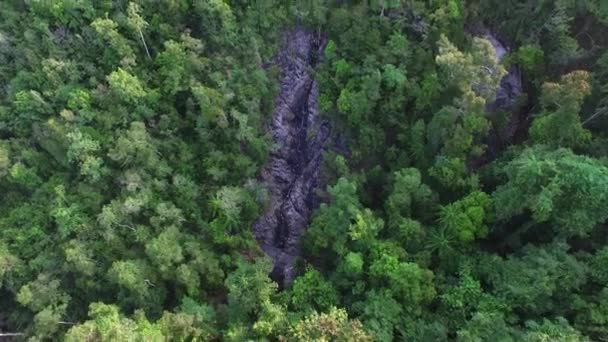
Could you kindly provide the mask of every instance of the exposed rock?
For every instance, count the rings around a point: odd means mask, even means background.
[[[473,160],[471,165],[475,168],[487,163],[496,158],[508,145],[513,144],[522,130],[526,130],[529,124],[527,112],[522,110],[521,102],[523,91],[522,76],[520,70],[516,66],[512,66],[507,70],[507,74],[503,77],[498,88],[494,101],[488,103],[486,108],[489,113],[505,112],[509,114],[504,124],[499,127],[493,127],[492,132],[486,139],[486,143],[488,147],[485,154],[481,157]],[[496,52],[496,57],[499,61],[503,60],[510,50],[506,44],[501,41],[497,34],[485,28],[482,28],[476,33],[491,42]]]
[[[511,108],[514,105],[516,100],[522,93],[522,83],[520,71],[517,67],[512,66],[508,69],[508,73],[501,80],[494,102],[490,103],[488,109],[492,111]],[[505,44],[503,44],[491,31],[486,31],[483,37],[490,41],[496,52],[496,59],[501,62],[509,51]]]
[[[271,154],[267,165],[262,171],[261,176],[270,193],[270,203],[265,213],[253,226],[254,235],[262,248],[274,261],[274,268],[271,275],[280,285],[289,285],[294,278],[293,265],[300,254],[299,240],[309,223],[312,211],[316,205],[314,190],[318,185],[323,151],[327,144],[330,129],[327,122],[319,118],[317,106],[318,88],[312,76],[312,70],[324,45],[324,39],[303,28],[294,28],[284,35],[281,49],[274,61],[280,70],[280,90],[275,102],[274,114],[268,128],[276,145],[276,149]]]

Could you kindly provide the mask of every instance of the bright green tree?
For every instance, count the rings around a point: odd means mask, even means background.
[[[541,104],[544,109],[540,116],[535,119],[530,129],[530,135],[533,141],[535,142],[557,147],[576,148],[584,146],[591,140],[591,133],[583,127],[580,118],[580,113],[582,104],[585,97],[591,93],[591,88],[589,82],[589,73],[585,71],[575,71],[566,75],[562,76],[560,83],[547,82],[543,86],[541,100]]]
[[[599,223],[604,222],[608,216],[608,211],[605,204],[608,203],[608,195],[605,190],[608,186],[608,168],[596,160],[587,157],[574,155],[570,150],[562,149],[552,151],[542,145],[524,149],[519,156],[504,166],[501,171],[505,174],[508,180],[504,185],[499,186],[493,195],[497,216],[501,219],[506,219],[529,210],[535,222],[551,222],[559,234],[569,236],[585,236]]]

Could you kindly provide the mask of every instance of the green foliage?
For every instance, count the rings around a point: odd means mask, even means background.
[[[402,241],[419,241],[424,233],[424,229],[421,223],[411,218],[417,215],[424,217],[426,211],[431,210],[434,199],[432,190],[426,185],[422,183],[420,172],[416,169],[410,168],[395,172],[393,188],[385,203],[386,212],[389,220],[388,225],[392,235]]]
[[[476,313],[466,324],[462,329],[458,330],[457,335],[457,341],[487,341],[491,340],[508,342],[516,340],[513,337],[513,328],[509,327],[505,321],[504,317],[498,313]]]
[[[499,218],[506,219],[522,213],[526,210],[530,211],[535,222],[551,222],[558,233],[568,236],[576,235],[585,236],[599,223],[604,222],[608,216],[605,204],[608,199],[605,189],[608,185],[608,168],[596,160],[582,156],[578,156],[565,149],[561,149],[553,151],[541,146],[524,149],[518,157],[503,167],[502,171],[507,175],[508,182],[500,186],[493,195],[496,212]]]
[[[399,262],[395,257],[384,255],[379,259],[375,261],[370,267],[370,276],[380,282],[388,282],[388,286],[403,305],[414,312],[419,309],[421,305],[428,302],[433,299],[436,293],[432,283],[433,278],[433,274],[430,270],[423,269],[414,263],[404,262]]]
[[[18,162],[13,165],[9,171],[9,179],[16,184],[18,184],[29,190],[33,190],[42,183],[42,179],[38,175],[35,169],[29,168],[23,164]]]
[[[118,261],[114,262],[108,271],[108,279],[120,287],[124,305],[136,305],[139,307],[145,307],[151,310],[158,310],[158,305],[162,302],[164,295],[163,291],[157,286],[158,282],[154,277],[154,273],[150,266],[144,260],[131,260],[127,261]]]
[[[113,20],[106,18],[105,19],[97,18],[91,24],[92,27],[100,37],[102,40],[101,44],[108,45],[112,48],[107,50],[104,53],[103,59],[106,65],[115,65],[119,64],[126,67],[135,64],[135,57],[134,52],[130,45],[128,40],[121,35],[117,30],[118,26]]]
[[[576,71],[562,77],[561,83],[545,83],[542,90],[541,103],[544,109],[544,113],[534,121],[530,129],[530,133],[532,141],[557,147],[563,147],[576,148],[584,146],[591,140],[591,134],[588,130],[584,129],[580,120],[579,113],[581,109],[583,99],[590,93],[589,74],[584,71]]]
[[[442,35],[438,43],[439,53],[436,58],[436,62],[440,67],[449,82],[454,85],[467,97],[474,92],[475,93],[473,102],[482,102],[491,100],[495,95],[496,90],[501,79],[506,73],[504,67],[500,65],[493,47],[489,41],[481,38],[474,38],[471,53],[467,54],[460,51],[450,42],[446,36]]]
[[[560,316],[555,322],[544,319],[541,324],[534,322],[527,322],[526,326],[530,330],[524,336],[523,341],[537,342],[550,340],[567,342],[588,341],[589,339],[585,337],[578,331],[569,325],[568,321]]]
[[[169,274],[171,269],[182,262],[184,258],[182,249],[180,245],[180,233],[177,227],[171,226],[167,228],[156,237],[146,244],[146,253],[152,262],[158,267],[161,274]]]
[[[472,275],[470,267],[464,267],[459,273],[458,279],[444,290],[441,296],[442,313],[442,316],[448,316],[451,318],[447,322],[448,326],[460,327],[468,325],[480,316],[499,314],[503,313],[506,308],[504,301],[484,291],[481,282]]]
[[[305,312],[310,311],[319,311],[324,312],[337,305],[338,299],[338,295],[332,284],[324,279],[320,273],[314,269],[309,268],[306,273],[295,280],[292,287],[290,295],[290,300],[292,305],[296,310]],[[353,259],[350,253],[351,258],[347,257],[350,262],[349,264],[352,268],[347,271],[357,271],[358,261]]]
[[[0,289],[4,279],[8,279],[12,270],[16,267],[19,261],[17,258],[10,254],[5,245],[0,245]]]
[[[521,46],[515,54],[514,61],[523,68],[526,72],[532,73],[535,72],[538,68],[543,66],[544,62],[544,52],[540,46],[530,44]]]
[[[379,292],[373,291],[368,292],[367,297],[362,304],[363,308],[361,318],[363,322],[365,329],[373,336],[375,340],[382,341],[390,341],[394,340],[394,331],[402,323],[403,309],[401,305],[386,291]]]
[[[0,145],[0,177],[1,177],[5,176],[8,172],[8,171],[10,164],[10,159],[8,150],[4,147],[5,146]]]
[[[246,263],[240,263],[236,271],[226,278],[226,286],[228,290],[228,310],[230,317],[229,322],[230,328],[228,334],[233,334],[240,330],[239,334],[243,339],[247,336],[277,336],[285,327],[285,308],[274,300],[277,289],[277,284],[271,281],[268,275],[271,269],[271,265],[268,259],[262,259],[254,264]]]
[[[189,297],[185,297],[181,304],[177,313],[168,312],[164,312],[158,323],[164,335],[177,339],[199,339],[206,340],[218,337],[216,314],[213,308],[207,305],[201,305]]]
[[[327,313],[314,313],[308,316],[294,326],[290,332],[291,338],[300,341],[324,341],[328,340],[339,341],[351,341],[356,342],[373,341],[372,337],[364,330],[359,321],[353,320],[349,320],[346,311],[342,309],[337,309],[334,307]]]
[[[91,340],[100,341],[131,340],[161,341],[166,338],[162,333],[160,327],[156,324],[150,323],[141,312],[132,320],[121,315],[117,307],[112,305],[108,305],[103,303],[92,303],[89,308],[89,314],[90,320],[70,328],[65,337],[67,341],[74,341]]]
[[[111,91],[115,92],[115,93],[119,99],[129,103],[135,103],[146,95],[146,93],[141,83],[136,76],[130,74],[120,67],[118,70],[111,73],[107,78]]]
[[[591,262],[591,275],[594,280],[603,285],[608,285],[608,247],[604,247],[597,251],[593,258]]]
[[[31,1],[0,1],[0,335],[15,334],[17,340],[120,341],[608,341],[608,248],[604,234],[608,218],[608,179],[606,117],[608,110],[608,6],[601,0],[511,1],[312,1],[289,3],[208,0],[116,1]],[[257,245],[251,227],[269,203],[268,189],[257,180],[274,150],[268,128],[277,96],[277,76],[301,77],[276,68],[276,56],[286,29],[309,30],[311,53],[302,59],[312,60],[310,94],[309,104],[318,103],[319,115],[331,128],[323,156],[327,164],[308,203],[313,214],[303,235],[293,283],[278,284],[269,277],[273,266]],[[523,81],[513,110],[499,106],[505,95],[518,95],[511,82]],[[290,161],[287,166],[306,177],[311,170]],[[303,131],[317,127],[294,116]]]
[[[581,301],[577,307],[581,310],[576,314],[575,327],[590,337],[596,339],[601,339],[608,335],[608,329],[606,328],[608,321],[608,288],[605,287],[597,293],[586,298],[586,301]]]
[[[307,232],[305,243],[306,248],[310,251],[311,255],[317,254],[323,251],[332,251],[340,255],[346,254],[350,228],[359,229],[365,229],[365,220],[361,213],[362,207],[357,198],[356,193],[356,184],[344,178],[340,178],[336,184],[328,190],[332,197],[332,201],[329,205],[323,204]],[[355,230],[355,237],[365,233],[365,230],[358,232]],[[357,223],[353,222],[358,219]]]
[[[496,296],[503,299],[513,309],[520,309],[530,313],[543,313],[567,307],[569,294],[577,290],[585,283],[587,270],[584,264],[568,253],[568,246],[560,243],[541,248],[528,246],[523,249],[521,256],[511,256],[504,260],[496,260],[488,266],[493,268],[488,275]]]
[[[162,78],[162,83],[163,89],[168,95],[173,95],[188,88],[188,83],[191,78],[190,72],[197,70],[195,63],[194,57],[192,53],[188,51],[187,46],[182,42],[168,41],[164,43],[164,50],[157,55],[155,61],[159,68],[159,72]]]
[[[92,181],[96,181],[101,178],[103,170],[103,160],[95,155],[100,149],[100,144],[91,138],[88,134],[79,131],[75,131],[67,134],[67,138],[71,142],[67,152],[67,157],[70,162],[78,162],[80,169],[80,173]]]
[[[440,209],[439,220],[441,227],[446,230],[460,242],[465,243],[471,243],[474,239],[485,237],[488,233],[488,229],[487,225],[489,213],[492,203],[489,195],[483,192],[475,191],[462,199],[443,207]]]

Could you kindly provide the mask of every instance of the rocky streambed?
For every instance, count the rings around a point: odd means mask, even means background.
[[[262,249],[275,262],[271,277],[281,285],[289,285],[294,277],[294,264],[300,254],[299,240],[310,222],[312,211],[316,206],[315,189],[319,186],[320,170],[323,154],[329,139],[330,130],[328,122],[320,118],[317,107],[318,88],[312,74],[313,68],[324,47],[325,39],[317,34],[302,28],[294,28],[284,34],[280,50],[275,58],[274,64],[280,69],[279,92],[275,101],[275,107],[272,119],[267,128],[272,135],[276,147],[270,155],[267,165],[263,168],[261,177],[270,194],[270,202],[264,214],[253,224],[253,232]]]

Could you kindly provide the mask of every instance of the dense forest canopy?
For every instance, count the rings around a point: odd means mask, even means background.
[[[0,340],[133,341],[608,341],[608,0],[443,0],[309,1],[281,2],[233,0],[0,0]],[[258,244],[251,228],[268,207],[272,197],[259,174],[278,147],[267,127],[275,108],[282,71],[276,61],[285,33],[295,29],[310,31],[322,48],[310,70],[318,88],[317,108],[343,148],[327,147],[308,229],[300,239],[294,279],[285,285],[270,275],[274,265]]]

